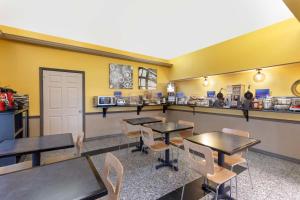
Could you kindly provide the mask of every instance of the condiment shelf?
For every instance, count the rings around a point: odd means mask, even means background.
[[[207,112],[210,113],[222,114],[219,112],[215,112],[212,110],[209,109],[225,110],[223,112],[232,110],[233,111],[240,111],[244,112],[241,114],[247,119],[249,119],[249,113],[253,112],[264,113],[270,113],[287,114],[291,114],[295,117],[291,117],[293,118],[297,117],[300,112],[295,111],[283,110],[271,110],[257,109],[253,109],[245,110],[238,108],[230,108],[218,107],[214,107],[210,106],[210,107],[205,106],[187,105],[184,104],[178,105],[173,104],[172,106],[175,106],[172,108],[171,106],[171,110],[172,110],[176,107],[181,107],[192,108],[192,111],[194,115],[198,112],[196,108],[211,110]],[[202,112],[206,112],[204,111],[199,111]],[[223,114],[227,114],[229,113],[225,113]],[[266,118],[270,118],[268,117],[266,116]],[[262,118],[264,118],[263,116]]]
[[[140,113],[144,107],[155,106],[162,106],[163,108],[163,113],[165,113],[169,105],[165,104],[151,104],[149,105],[111,105],[97,106],[97,108],[102,108],[102,114],[103,118],[106,118],[107,112],[109,108],[114,108],[121,107],[119,108],[126,107],[135,107],[137,112],[137,115],[140,115]]]

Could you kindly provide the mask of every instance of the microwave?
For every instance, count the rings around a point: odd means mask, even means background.
[[[116,105],[116,97],[112,96],[94,96],[93,100],[94,104],[94,106],[101,106]]]

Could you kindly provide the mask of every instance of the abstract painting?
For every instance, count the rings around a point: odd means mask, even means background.
[[[108,86],[112,89],[132,89],[133,87],[133,67],[129,65],[117,64],[110,64],[109,68],[110,70],[110,83],[109,81],[110,86]]]
[[[139,67],[139,89],[148,89],[152,90],[156,89],[157,85],[157,70],[155,69],[145,68],[143,67]]]

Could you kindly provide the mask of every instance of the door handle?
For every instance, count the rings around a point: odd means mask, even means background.
[[[77,112],[82,113],[82,111],[80,110]]]

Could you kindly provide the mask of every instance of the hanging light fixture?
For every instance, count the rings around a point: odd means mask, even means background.
[[[208,79],[205,75],[204,79],[203,84],[204,87],[208,86],[209,82],[208,83]]]
[[[257,73],[255,74],[253,78],[255,82],[261,82],[265,80],[265,74],[260,71],[263,69],[257,69]]]

